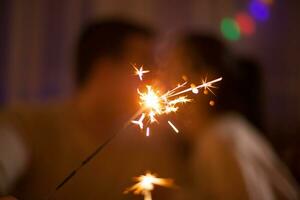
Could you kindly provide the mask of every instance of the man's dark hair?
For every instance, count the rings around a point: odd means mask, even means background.
[[[101,21],[95,22],[88,25],[83,31],[79,38],[78,44],[76,52],[76,82],[79,87],[83,85],[88,78],[93,66],[94,62],[98,59],[104,57],[119,58],[123,55],[124,51],[124,45],[129,36],[136,35],[140,35],[144,37],[149,38],[153,36],[153,32],[149,29],[140,25],[135,24],[124,20],[111,19],[107,19]]]

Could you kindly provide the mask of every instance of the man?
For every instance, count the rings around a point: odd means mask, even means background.
[[[145,28],[121,20],[108,20],[90,25],[83,33],[80,38],[77,50],[77,82],[78,90],[74,97],[69,103],[59,106],[48,107],[47,109],[18,109],[7,112],[1,116],[0,143],[0,191],[4,194],[9,193],[23,200],[28,199],[32,200],[44,198],[56,185],[90,153],[109,136],[118,131],[137,109],[135,105],[138,105],[135,93],[138,79],[133,76],[130,63],[137,63],[147,66],[151,65],[152,32]],[[153,147],[150,141],[141,136],[138,138],[136,131],[122,134],[109,146],[102,152],[101,156],[88,165],[56,194],[57,199],[117,199],[130,198],[130,195],[123,196],[122,192],[130,183],[131,177],[142,174],[148,169],[156,169],[158,163],[163,166],[167,162],[164,158],[162,162],[151,160],[158,154],[157,150],[152,151]]]

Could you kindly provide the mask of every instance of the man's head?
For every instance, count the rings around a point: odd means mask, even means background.
[[[76,53],[76,77],[77,85],[80,87],[86,84],[91,77],[91,74],[101,67],[99,64],[104,63],[109,63],[116,66],[110,66],[122,70],[123,64],[130,66],[130,62],[141,64],[148,64],[151,60],[151,54],[150,50],[151,48],[150,41],[153,35],[153,32],[145,27],[129,22],[122,20],[110,19],[92,23],[86,27],[80,36]]]
[[[125,100],[131,90],[133,85],[132,71],[131,63],[149,66],[152,61],[152,50],[153,44],[152,39],[153,35],[152,31],[142,26],[122,20],[110,19],[93,23],[86,27],[80,36],[76,54],[76,80],[77,86],[80,90],[82,95],[88,96],[95,101],[110,101],[110,105],[117,98]]]

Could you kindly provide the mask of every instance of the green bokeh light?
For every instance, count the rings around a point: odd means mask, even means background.
[[[224,18],[221,22],[221,32],[222,32],[224,37],[229,40],[235,41],[240,39],[240,30],[237,24],[234,19],[228,18]]]

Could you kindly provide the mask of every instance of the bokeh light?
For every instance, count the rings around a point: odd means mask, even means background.
[[[257,0],[253,0],[250,4],[249,6],[249,10],[252,16],[259,21],[265,21],[269,19],[269,14],[270,16],[269,10],[269,6],[264,3]]]
[[[247,35],[248,36],[253,35],[255,31],[255,23],[252,17],[245,12],[241,12],[237,14],[235,19],[240,29],[240,31],[243,35]]]
[[[221,22],[221,32],[222,32],[224,37],[229,40],[235,41],[240,39],[240,30],[237,23],[236,23],[234,19],[228,18],[224,18]]]

